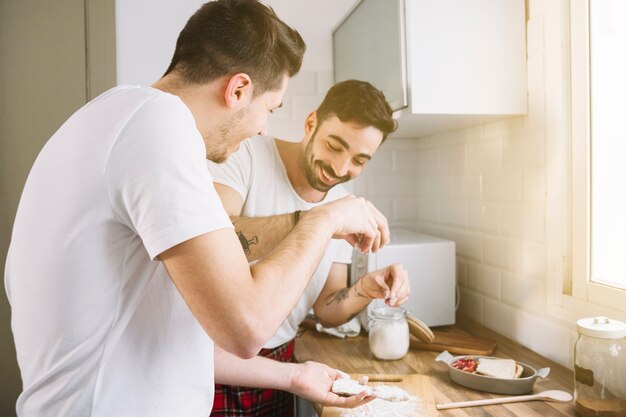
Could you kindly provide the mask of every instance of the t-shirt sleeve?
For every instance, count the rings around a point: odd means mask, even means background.
[[[162,96],[148,101],[129,119],[110,153],[106,168],[107,189],[113,210],[120,219],[140,236],[151,258],[155,259],[162,252],[182,242],[211,231],[233,227],[214,188],[211,176],[205,167],[206,149],[202,138],[195,126],[195,122],[190,112],[176,97]]]
[[[235,190],[242,198],[245,202],[249,190],[251,178],[253,159],[249,139],[242,143],[239,150],[228,157],[226,161],[222,163],[217,163],[207,160],[207,167],[213,178],[214,182],[225,185]]]

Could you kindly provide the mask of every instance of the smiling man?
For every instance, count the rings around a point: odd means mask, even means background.
[[[267,136],[253,138],[243,143],[241,149],[222,164],[208,163],[217,191],[234,225],[249,261],[263,259],[288,236],[299,221],[309,215],[307,211],[350,195],[341,184],[359,175],[385,139],[396,127],[391,108],[380,91],[367,82],[348,79],[332,87],[317,110],[309,114],[304,123],[304,139],[300,142],[290,142]],[[245,361],[221,351],[216,351],[216,381],[226,384],[237,382],[235,378],[224,377],[237,368],[247,369],[251,379],[247,386],[254,386],[254,375],[258,372],[271,372],[272,367],[267,358],[288,362],[293,354],[293,340],[300,324],[312,307],[321,323],[333,327],[347,321],[363,309],[374,298],[385,299],[388,305],[395,306],[405,302],[410,291],[406,270],[398,264],[367,274],[351,287],[347,287],[347,265],[351,259],[352,248],[343,241],[333,239],[300,300],[257,358]],[[285,392],[218,384],[212,416],[291,416],[293,408],[293,396]],[[385,223],[384,216],[372,207],[381,223]]]

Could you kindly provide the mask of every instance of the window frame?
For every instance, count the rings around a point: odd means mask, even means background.
[[[589,235],[590,191],[589,137],[590,133],[589,91],[589,0],[572,0],[568,2],[550,2],[556,4],[548,11],[549,17],[561,23],[550,30],[546,29],[546,86],[553,85],[557,88],[546,88],[547,129],[548,145],[548,197],[547,216],[548,260],[548,310],[553,316],[570,321],[586,316],[603,315],[626,321],[626,291],[589,281],[590,259]],[[550,108],[556,109],[551,116]]]

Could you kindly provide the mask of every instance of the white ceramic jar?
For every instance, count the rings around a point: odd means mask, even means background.
[[[626,416],[626,323],[604,317],[596,317],[577,320],[577,329],[579,334],[575,347],[575,389],[574,396],[576,414],[585,417],[621,417]]]
[[[376,358],[386,360],[395,360],[403,358],[409,350],[409,330],[407,320],[407,310],[399,307],[392,308],[388,307],[379,307],[371,310],[368,321],[369,335],[369,346],[372,353]]]

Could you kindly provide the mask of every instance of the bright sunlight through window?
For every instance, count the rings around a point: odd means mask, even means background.
[[[591,250],[590,279],[596,283],[626,289],[626,75],[626,0],[591,0],[589,13],[590,19],[590,59],[591,161]]]

